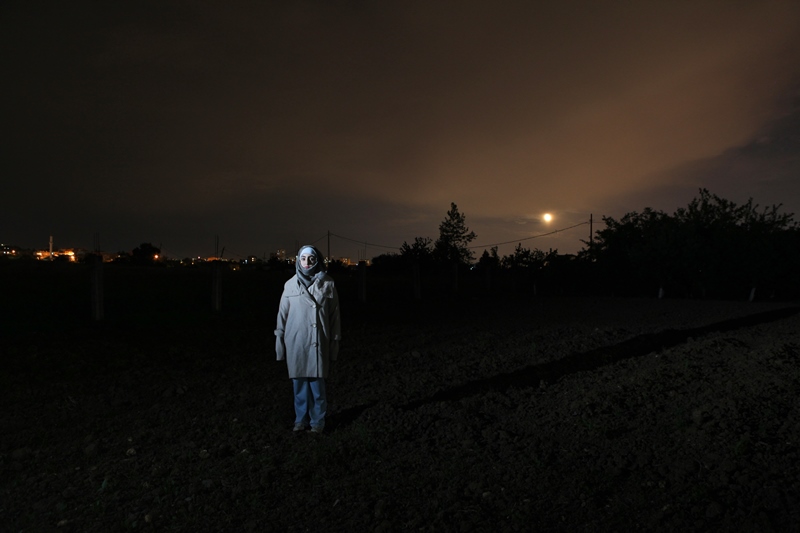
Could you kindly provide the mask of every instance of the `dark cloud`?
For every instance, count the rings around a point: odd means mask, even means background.
[[[751,195],[763,204],[779,197],[796,212],[796,159],[777,149],[776,137],[763,134],[790,112],[800,70],[800,5],[788,1],[730,2],[708,0],[690,3],[636,2],[232,2],[141,2],[120,4],[74,3],[39,6],[8,2],[3,8],[2,37],[9,67],[3,89],[9,135],[2,193],[17,200],[2,215],[3,238],[34,246],[57,228],[74,246],[87,245],[93,233],[120,235],[118,248],[131,247],[155,233],[184,253],[225,233],[240,251],[284,247],[330,229],[359,240],[396,245],[420,235],[433,236],[452,200],[466,213],[480,244],[526,238],[607,214],[617,216],[653,203],[687,202],[701,183],[719,195]],[[578,249],[586,232],[583,227],[529,243],[566,252]],[[556,216],[549,226],[540,221],[545,210]],[[798,123],[784,125],[790,138]]]

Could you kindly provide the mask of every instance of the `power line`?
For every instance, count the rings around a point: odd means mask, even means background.
[[[374,247],[398,250],[401,248],[397,246],[389,246],[372,243],[367,242],[363,241],[360,241],[342,236],[334,233],[330,233],[331,236],[334,236],[339,238],[345,240],[362,245]]]
[[[517,243],[554,234],[588,224],[589,224],[588,220],[568,227],[559,229],[546,233],[520,239],[490,244],[470,246],[467,249],[483,248]],[[348,241],[358,244],[367,246],[397,250],[401,247],[393,246],[389,246],[366,242],[342,236],[331,232],[330,235]],[[326,236],[324,236],[317,240],[320,240]]]
[[[239,258],[243,258],[246,257],[242,255],[235,252],[236,251],[231,250],[228,248],[223,248],[230,254],[228,255],[233,255]]]
[[[321,240],[327,237],[328,234],[326,234],[311,243],[311,245],[314,245]]]
[[[547,233],[536,235],[530,237],[492,244],[471,246],[467,247],[468,249],[483,248],[503,245],[508,244],[518,243],[524,241],[546,236],[555,234],[564,231],[578,227],[590,223],[586,221],[574,225],[569,227],[558,229]]]

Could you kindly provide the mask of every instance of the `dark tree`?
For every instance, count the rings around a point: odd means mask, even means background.
[[[796,226],[793,222],[793,214],[780,212],[780,204],[760,209],[751,199],[741,206],[710,193],[705,189],[700,189],[700,196],[692,201],[687,208],[677,209],[675,217],[683,230],[687,250],[696,264],[696,273],[704,291],[709,290],[720,291],[724,287],[740,287],[749,286],[753,295],[758,285],[773,285],[779,281],[788,250],[781,245],[786,240],[781,236]]]
[[[142,243],[132,251],[132,263],[139,265],[154,265],[160,254],[160,249],[154,246],[150,243]]]
[[[478,267],[481,269],[497,270],[500,267],[501,261],[498,254],[498,247],[494,246],[489,250],[484,250],[481,256],[478,261]]]
[[[538,249],[534,248],[533,250],[523,247],[519,242],[512,255],[505,256],[500,260],[502,267],[510,271],[513,286],[518,289],[523,287],[536,292],[537,288],[536,284],[540,273],[544,266],[549,255]]]
[[[440,235],[434,244],[434,255],[440,261],[449,263],[469,265],[473,259],[473,252],[468,248],[469,244],[478,236],[466,226],[466,215],[459,212],[456,203],[451,203],[451,209],[447,212],[446,217],[439,226]]]
[[[126,251],[117,251],[114,257],[113,263],[122,264],[128,264],[132,262],[132,257],[130,253]]]
[[[372,258],[370,271],[379,274],[396,274],[405,270],[405,261],[398,253],[384,253]]]
[[[685,208],[679,208],[673,216],[647,208],[641,213],[628,213],[618,221],[604,216],[606,228],[597,232],[597,240],[590,255],[605,279],[611,279],[616,290],[639,294],[653,294],[656,289],[671,289],[680,295],[741,297],[746,289],[753,297],[756,286],[786,285],[788,271],[800,267],[789,259],[792,255],[791,233],[798,231],[792,214],[779,213],[780,206],[761,209],[750,200],[745,205],[738,205],[701,189],[699,195]]]
[[[615,285],[624,285],[635,292],[649,290],[654,286],[663,287],[669,278],[675,274],[678,266],[686,260],[680,244],[683,239],[674,220],[664,212],[646,208],[642,213],[632,212],[625,215],[618,221],[610,217],[604,217],[607,228],[597,232],[598,238],[594,251],[601,260],[602,265],[606,270],[606,277],[614,281]]]
[[[423,264],[429,263],[433,257],[433,240],[428,237],[415,237],[414,241],[410,246],[405,240],[400,249],[400,255],[403,259],[413,263],[416,262]]]
[[[502,265],[506,268],[521,268],[540,269],[544,264],[546,256],[545,252],[535,248],[532,250],[523,247],[519,244],[515,247],[514,255],[504,256],[501,261]]]

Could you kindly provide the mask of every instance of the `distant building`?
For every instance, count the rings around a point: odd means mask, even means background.
[[[348,257],[342,257],[336,258],[331,259],[331,262],[335,261],[339,261],[343,266],[348,267],[353,267],[358,265],[360,261],[358,260],[354,260]],[[366,260],[367,267],[371,264],[371,260]]]
[[[294,258],[292,257],[287,257],[286,249],[279,249],[276,251],[270,253],[269,259],[274,262],[276,261],[281,263],[286,262],[292,262]]]
[[[19,257],[19,251],[18,247],[4,244],[0,244],[0,256],[7,258],[15,258]]]
[[[52,257],[50,250],[40,250],[35,252],[34,256],[39,260],[60,260],[62,261],[67,260],[71,262],[76,262],[78,258],[74,249],[69,249],[61,248],[63,249],[53,250]]]

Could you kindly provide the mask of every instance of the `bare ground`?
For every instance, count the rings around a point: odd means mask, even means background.
[[[84,328],[67,333],[20,337],[4,347],[6,370],[0,382],[0,531],[687,531],[798,531],[800,521],[800,313],[792,304],[573,298],[505,301],[465,301],[401,309],[352,309],[346,318],[341,360],[329,384],[330,410],[326,435],[292,434],[291,386],[281,363],[274,361],[271,323],[255,326],[218,323],[196,328]]]

